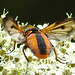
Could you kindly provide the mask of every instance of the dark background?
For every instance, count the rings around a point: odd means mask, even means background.
[[[71,13],[72,11],[73,15],[74,18],[75,14],[75,0],[0,0],[0,16],[2,13],[4,8],[6,8],[6,11],[9,11],[9,14],[7,14],[15,18],[17,16],[19,16],[18,20],[21,22],[25,22],[23,23],[29,22],[29,24],[37,24],[35,25],[39,24],[50,23],[50,24],[56,21],[61,20],[67,18],[66,13],[66,12]]]

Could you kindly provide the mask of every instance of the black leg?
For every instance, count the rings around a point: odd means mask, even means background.
[[[24,45],[26,46],[23,47],[23,51],[22,49],[25,59],[26,57],[27,62],[26,71],[24,75],[28,74],[27,73],[29,62],[29,60],[26,55],[24,50],[29,46]]]
[[[26,55],[24,50],[29,46],[24,45],[26,46],[23,47],[23,51],[22,49],[25,59],[26,57],[27,62],[29,62],[29,60]]]

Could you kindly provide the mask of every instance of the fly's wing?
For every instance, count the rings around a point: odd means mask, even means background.
[[[61,41],[68,39],[70,36],[74,34],[75,30],[75,18],[68,18],[62,21],[56,22],[41,30],[43,32],[47,35],[48,35],[49,38],[52,39],[56,40]]]
[[[20,43],[24,41],[25,40],[23,34],[23,30],[22,32],[21,26],[20,28],[18,24],[13,18],[9,17],[5,17],[3,20],[4,29],[5,29],[7,33],[8,31],[8,33],[16,42]]]

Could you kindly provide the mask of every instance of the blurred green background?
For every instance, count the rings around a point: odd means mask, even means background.
[[[61,20],[67,18],[66,13],[66,12],[71,13],[73,13],[73,18],[75,15],[75,0],[0,0],[0,16],[2,13],[4,8],[6,8],[6,11],[9,11],[9,14],[7,14],[15,18],[17,16],[19,16],[18,20],[21,22],[25,22],[23,23],[29,22],[29,24],[34,24],[38,25],[36,24],[50,23],[50,24],[56,21]]]

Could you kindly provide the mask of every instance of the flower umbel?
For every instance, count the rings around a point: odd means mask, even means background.
[[[45,59],[39,59],[35,56],[33,54],[29,48],[26,49],[25,52],[27,56],[30,61],[29,66],[28,64],[27,75],[70,75],[68,74],[72,75],[70,74],[74,75],[75,73],[75,43],[73,43],[69,40],[64,41],[60,42],[50,40],[55,47],[56,51],[57,51],[57,55],[61,58],[65,59],[66,61],[63,62],[68,62],[68,64],[63,64],[55,60],[55,55],[53,51],[51,53],[49,57]],[[27,60],[25,59],[23,54],[22,51],[24,44],[19,46],[19,48],[17,43],[16,46],[16,47],[12,53],[11,54],[10,51],[13,49],[14,43],[13,41],[3,29],[1,26],[2,24],[2,22],[0,22],[0,75],[24,75],[26,70],[27,62]],[[3,15],[2,13],[1,18],[4,18],[7,14],[8,12],[5,13],[5,9],[4,8]],[[45,23],[44,26],[45,27],[49,25]],[[4,54],[6,53],[8,52],[10,52],[8,53],[10,54]],[[41,28],[43,28],[42,26]],[[23,24],[24,26],[24,23]]]

